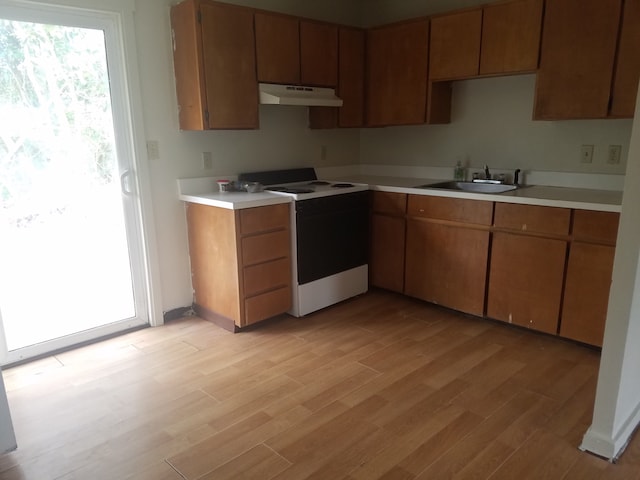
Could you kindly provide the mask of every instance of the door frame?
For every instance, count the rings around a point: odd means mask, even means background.
[[[136,313],[152,326],[159,326],[164,323],[163,318],[160,276],[152,201],[151,183],[144,132],[142,100],[138,70],[134,20],[135,0],[109,0],[109,3],[99,0],[0,0],[0,16],[10,19],[39,22],[44,20],[68,26],[70,17],[86,19],[87,24],[104,30],[110,81],[117,154],[120,169],[127,158],[127,187],[133,198],[135,215],[125,215],[128,229],[134,230],[139,241],[130,244],[131,253],[141,260],[141,266],[139,274],[141,278],[134,279],[134,285],[140,285],[142,292],[135,290],[135,296],[141,296],[144,310]],[[0,312],[0,364],[4,363],[7,353]]]

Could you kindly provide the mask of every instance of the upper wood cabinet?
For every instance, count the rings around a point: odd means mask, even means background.
[[[539,70],[537,77],[534,118],[540,120],[550,119],[601,118],[607,117],[611,90],[612,75],[618,37],[622,0],[553,0],[546,3]]]
[[[310,127],[315,129],[342,128],[356,128],[364,126],[364,94],[365,86],[364,82],[365,72],[365,44],[366,38],[364,30],[346,27],[340,27],[338,31],[339,38],[338,47],[338,77],[337,94],[344,101],[341,108],[325,107],[309,107],[309,119]]]
[[[340,127],[360,127],[364,125],[365,56],[365,30],[341,27],[339,31],[339,69],[338,94],[343,100],[343,106],[338,109],[338,123]]]
[[[338,27],[330,24],[303,20],[300,24],[300,52],[301,84],[315,86],[336,87],[338,83]]]
[[[429,60],[429,78],[433,81],[465,78],[477,76],[480,54],[482,23],[482,9],[473,9],[435,17],[431,19],[431,26]]]
[[[618,118],[630,118],[634,116],[640,71],[640,15],[640,0],[625,0],[614,76],[611,101],[610,116]]]
[[[367,107],[366,122],[367,126],[375,126],[421,124],[426,122],[428,53],[429,49],[429,21],[424,19],[370,29],[367,34],[367,92],[366,103]]]
[[[255,12],[255,33],[257,64],[257,77],[259,82],[270,83],[300,84],[300,49],[299,20],[294,17],[263,12]]]
[[[299,19],[291,16],[256,11],[255,20],[257,62],[257,77],[260,82],[271,83],[298,84],[314,86],[336,87],[338,80],[338,29],[336,25]]]
[[[434,17],[431,22],[430,69],[430,80],[435,81],[470,78],[480,75],[496,75],[531,72],[536,71],[538,64],[540,37],[542,24],[543,0],[513,0],[513,1],[490,4],[481,9],[470,9]]]
[[[174,64],[180,128],[184,130],[233,129],[258,128],[258,94],[255,70],[255,45],[253,23],[253,11],[245,8],[203,1],[188,0],[170,8],[173,38]]]
[[[492,75],[512,73],[534,72],[538,67],[539,52],[543,10],[543,0],[517,0],[503,3],[498,3],[485,6],[483,10],[482,29],[482,44],[479,75]]]

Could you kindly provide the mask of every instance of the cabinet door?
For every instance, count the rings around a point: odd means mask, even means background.
[[[496,232],[493,236],[489,277],[487,312],[488,317],[551,334],[557,333],[560,310],[567,242],[560,240]]]
[[[539,51],[543,8],[543,0],[517,0],[511,2],[494,4],[486,6],[483,12],[482,45],[479,74],[484,75],[527,72],[534,72],[538,66]]]
[[[305,85],[331,87],[336,87],[338,83],[338,30],[337,26],[324,23],[305,21],[300,21],[300,55],[301,83]]]
[[[364,126],[364,85],[365,69],[364,65],[365,55],[365,30],[345,27],[339,27],[338,84],[337,91],[338,95],[343,101],[343,106],[338,108],[326,107],[310,107],[309,112],[310,127],[315,129],[342,128],[358,128]]]
[[[478,75],[482,22],[482,10],[476,9],[436,17],[431,20],[431,29],[429,71],[429,80],[444,80],[466,78]]]
[[[253,20],[251,11],[215,4],[202,4],[201,5],[202,23],[202,38],[209,128],[258,128],[258,95],[255,71],[255,46],[253,30]]]
[[[371,244],[369,268],[370,283],[375,286],[402,293],[404,289],[405,237],[405,218],[373,213],[371,224]]]
[[[570,248],[560,330],[561,336],[596,346],[602,346],[612,275],[615,247],[577,242],[573,242]]]
[[[487,263],[489,247],[489,231],[445,225],[414,218],[408,218],[407,225],[405,275],[405,294],[461,311],[479,316],[483,316],[485,294]]]
[[[297,18],[282,15],[257,12],[255,16],[255,24],[257,67],[257,77],[259,82],[270,83],[300,84],[300,53],[299,22]]]
[[[426,115],[428,40],[429,25],[427,19],[377,28],[367,31],[367,95],[366,99],[367,111],[366,122],[368,126],[404,125],[425,123]]]
[[[365,69],[364,65],[365,53],[365,31],[341,27],[339,33],[339,75],[338,92],[344,103],[338,110],[338,123],[340,127],[362,127],[364,123],[364,81]]]
[[[625,0],[616,65],[613,83],[611,108],[610,115],[614,117],[630,118],[634,116],[640,71],[640,26],[640,0]]]
[[[621,0],[552,0],[546,4],[539,70],[537,76],[534,118],[540,120],[553,119],[603,118],[607,116],[621,8]]]

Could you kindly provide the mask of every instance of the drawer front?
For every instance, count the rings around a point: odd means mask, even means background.
[[[573,234],[574,240],[597,243],[601,243],[609,245],[615,245],[617,236],[619,219],[619,214],[615,212],[605,212],[582,210],[574,210]]]
[[[249,298],[245,300],[245,313],[243,325],[244,326],[284,313],[291,308],[291,303],[292,295],[290,286]]]
[[[290,285],[291,283],[291,265],[289,257],[265,263],[259,264],[244,268],[243,273],[244,297],[254,296],[259,293]]]
[[[423,217],[434,219],[489,226],[492,222],[493,208],[493,202],[488,201],[474,200],[429,196],[424,195],[409,195],[408,204],[408,215]]]
[[[495,227],[524,232],[563,235],[568,235],[570,223],[570,209],[562,208],[500,203],[496,203],[494,223]]]
[[[392,215],[403,215],[406,213],[407,203],[407,196],[406,194],[390,192],[374,192],[372,194],[372,211],[376,213],[384,213]]]
[[[289,204],[280,204],[275,205],[245,209],[240,210],[240,233],[244,235],[285,228],[289,228],[290,223],[289,208]]]
[[[290,256],[290,234],[289,230],[278,231],[254,236],[246,237],[241,240],[242,250],[242,261],[243,267],[276,259]]]

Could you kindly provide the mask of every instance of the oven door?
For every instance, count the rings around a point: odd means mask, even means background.
[[[367,264],[368,258],[368,235],[369,231],[368,220],[368,191],[357,192],[296,201],[296,235],[298,284],[301,285]]]

